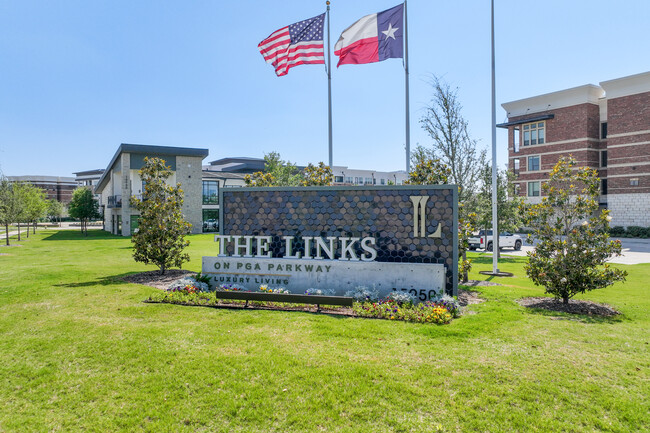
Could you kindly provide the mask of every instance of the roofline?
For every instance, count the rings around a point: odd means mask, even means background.
[[[536,121],[552,119],[554,118],[554,114],[547,114],[545,115],[537,116],[524,119],[520,119],[520,120],[497,124],[496,127],[502,128],[506,128],[506,130],[509,126],[518,125],[519,125],[531,122],[536,122]]]
[[[138,154],[145,154],[152,153],[164,155],[187,156],[201,156],[202,159],[208,156],[210,150],[199,148],[189,148],[168,146],[148,145],[121,143],[104,172],[100,178],[95,188],[97,193],[103,190],[105,181],[119,155],[123,152]]]

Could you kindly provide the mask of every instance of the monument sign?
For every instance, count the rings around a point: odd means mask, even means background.
[[[220,188],[220,225],[222,233],[214,237],[219,244],[217,256],[203,258],[202,272],[212,276],[211,285],[233,285],[256,291],[261,284],[273,288],[283,287],[293,293],[303,293],[310,288],[330,290],[341,296],[359,286],[376,289],[381,297],[393,291],[406,291],[423,301],[438,297],[443,291],[457,295],[458,218],[457,213],[457,187],[452,185],[426,186],[402,186],[267,188]]]

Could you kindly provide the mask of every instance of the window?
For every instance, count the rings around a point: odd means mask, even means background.
[[[203,204],[218,204],[219,202],[218,185],[218,181],[203,181]]]
[[[355,177],[355,181],[354,183],[358,185],[363,184],[363,177]]]
[[[528,171],[539,171],[540,169],[540,156],[529,156],[528,159]]]
[[[521,185],[517,183],[518,184],[514,184],[514,192],[516,196],[519,196],[521,192]]]
[[[219,209],[202,209],[203,221],[203,232],[217,232],[219,229]]]
[[[344,180],[343,176],[335,176],[334,178],[334,182],[339,183],[343,183],[343,178]]]
[[[607,179],[601,179],[601,195],[607,195]]]
[[[345,183],[352,184],[353,182],[353,178],[351,177],[345,177]]]
[[[607,151],[605,150],[600,152],[601,160],[601,167],[607,167]]]
[[[536,181],[538,182],[528,182],[528,195],[529,197],[533,197],[540,196],[540,182]]]
[[[523,142],[524,146],[540,144],[545,144],[545,122],[536,122],[523,125]]]
[[[519,158],[515,158],[513,161],[514,169],[514,173],[515,175],[519,175],[520,169],[520,162]]]
[[[637,178],[631,178],[630,181],[630,186],[639,186],[639,179]]]
[[[514,134],[513,150],[515,153],[519,152],[520,148],[520,135],[521,133],[519,128],[515,127],[513,130],[514,132],[513,136]]]
[[[607,122],[602,122],[601,125],[601,139],[603,139],[607,138]]]
[[[372,183],[372,178],[365,178],[365,185],[371,185]]]
[[[380,178],[380,183],[381,185],[385,185],[385,180],[383,177],[381,180]]]

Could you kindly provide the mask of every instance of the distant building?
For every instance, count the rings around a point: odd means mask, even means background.
[[[158,157],[164,159],[167,165],[171,167],[173,173],[167,182],[172,186],[179,182],[185,194],[182,210],[186,220],[192,225],[192,233],[201,233],[202,229],[201,202],[202,185],[201,181],[202,169],[202,161],[208,154],[208,149],[202,149],[142,145],[134,144],[121,144],[96,185],[95,192],[101,195],[100,204],[104,210],[104,229],[114,234],[129,236],[138,224],[139,214],[130,204],[130,197],[135,196],[141,196],[144,189],[144,184],[139,174],[139,170],[144,167],[144,157]]]
[[[75,181],[79,187],[83,186],[90,187],[93,191],[105,171],[104,169],[96,169],[90,170],[77,172],[73,173],[75,176]]]
[[[401,185],[408,179],[408,175],[404,170],[387,172],[382,171],[358,169],[351,169],[346,166],[332,166],[332,172],[334,179],[334,185]]]
[[[603,82],[598,86],[591,84],[502,104],[508,115],[508,122],[497,126],[508,129],[508,139],[509,169],[517,175],[516,190],[530,202],[540,202],[542,193],[541,184],[548,180],[548,174],[561,156],[573,155],[579,165],[596,169],[601,179],[601,206],[610,209],[612,218],[611,226],[650,226],[650,72]]]
[[[77,186],[75,179],[71,177],[45,176],[7,176],[7,179],[12,182],[22,182],[29,183],[43,190],[46,194],[46,198],[52,200],[56,200],[64,204],[67,204],[71,201],[73,192]]]

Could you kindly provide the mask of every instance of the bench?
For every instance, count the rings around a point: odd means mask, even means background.
[[[294,294],[268,293],[238,291],[216,291],[215,294],[217,299],[242,300],[246,301],[244,308],[248,307],[248,301],[276,302],[310,304],[317,306],[317,312],[321,312],[320,305],[332,305],[352,307],[354,300],[352,297],[314,295]]]

